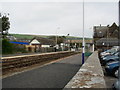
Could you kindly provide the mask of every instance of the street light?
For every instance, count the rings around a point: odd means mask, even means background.
[[[85,47],[84,34],[84,0],[83,1],[83,36],[82,49],[82,64],[84,64],[84,59]]]
[[[58,39],[57,36],[58,38],[57,34],[57,30],[61,29],[60,28],[59,26],[56,31],[56,49],[59,49],[58,44]]]
[[[56,46],[58,43],[57,34],[57,30],[61,29],[60,28],[59,26],[56,31]]]
[[[119,85],[118,90],[120,90],[120,67],[119,67],[118,72],[118,87]],[[119,34],[118,38],[119,38],[118,40],[120,40],[120,21],[120,17],[118,17],[119,19]],[[119,7],[118,6],[119,9],[119,15],[118,16],[120,16],[120,4],[120,0],[119,1],[119,5],[118,3]],[[119,53],[120,51],[120,42],[118,42],[119,44]],[[120,58],[119,59],[119,66],[120,66]],[[120,52],[119,55],[120,56]]]
[[[70,40],[67,40],[67,45],[69,51],[70,49],[70,43],[68,41]],[[67,38],[68,38],[70,34],[67,34]]]

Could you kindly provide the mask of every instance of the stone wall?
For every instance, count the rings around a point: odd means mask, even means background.
[[[98,58],[98,53],[96,50],[86,61],[82,66],[75,76],[71,79],[69,83],[66,85],[64,89],[67,88],[106,88],[105,79],[104,81],[104,76],[102,68],[100,64],[100,62]]]

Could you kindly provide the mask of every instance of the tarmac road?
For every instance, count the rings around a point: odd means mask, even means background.
[[[77,72],[81,66],[81,55],[79,54],[66,58],[63,59],[63,60],[50,64],[47,65],[39,68],[35,69],[25,72],[12,76],[2,79],[2,88],[64,88],[64,87],[71,79]]]

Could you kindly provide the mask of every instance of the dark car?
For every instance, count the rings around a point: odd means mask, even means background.
[[[118,71],[119,65],[119,61],[112,61],[114,62],[107,63],[105,67],[106,72],[110,75],[114,75],[112,76],[118,77]]]
[[[105,57],[104,57],[101,62],[101,63],[103,66],[107,64],[109,62],[115,61],[119,61],[119,55],[113,55]]]

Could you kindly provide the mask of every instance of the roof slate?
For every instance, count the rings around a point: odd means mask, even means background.
[[[108,28],[107,26],[94,26],[94,37],[102,37],[106,36]]]
[[[119,43],[117,38],[102,38],[96,41],[96,43],[97,46],[102,46],[104,42],[104,46],[109,46],[107,45],[112,46],[118,46],[118,42]]]
[[[50,45],[54,46],[55,45],[55,41],[51,39],[39,37],[35,37],[30,41],[33,41],[35,39],[39,41],[42,45]]]

